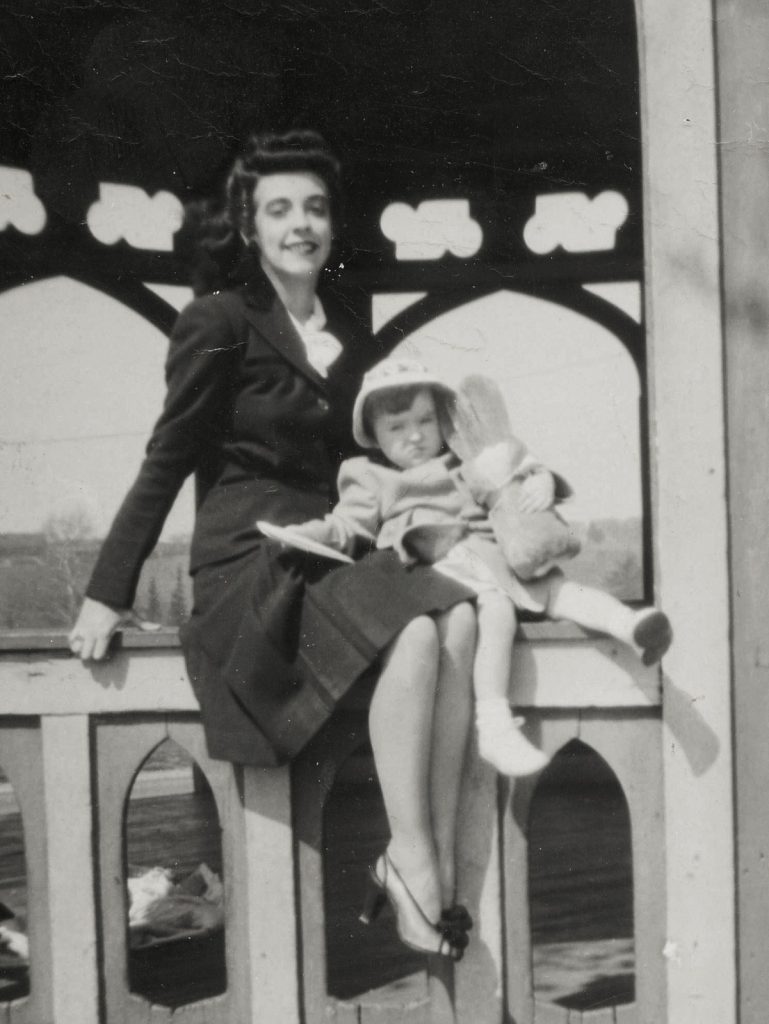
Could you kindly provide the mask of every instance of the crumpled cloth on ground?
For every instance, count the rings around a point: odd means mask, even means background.
[[[174,882],[172,872],[162,867],[154,867],[139,875],[128,879],[130,944],[134,949],[155,939],[210,932],[223,927],[224,921],[223,887],[219,876],[202,863],[196,870],[178,882]]]

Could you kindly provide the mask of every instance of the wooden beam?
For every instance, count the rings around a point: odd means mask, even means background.
[[[769,890],[766,865],[769,854],[769,744],[766,737],[769,718],[769,639],[766,572],[769,565],[769,338],[769,162],[766,155],[769,144],[769,12],[764,0],[715,0],[717,69],[725,359],[730,512],[731,613],[737,818],[738,962],[740,1024],[763,1024],[769,1002],[769,977],[762,953],[769,924]]]
[[[663,759],[667,860],[667,1019],[670,1023],[733,1024],[736,1012],[732,771],[725,436],[723,417],[723,360],[721,322],[714,47],[711,0],[636,0],[639,22],[645,211],[644,224],[647,269],[645,281],[650,403],[656,596],[672,619],[676,636],[663,668]]]
[[[92,828],[92,799],[90,773],[89,722],[85,715],[57,718],[44,718],[42,722],[42,740],[49,884],[49,920],[51,936],[52,968],[53,1017],[57,1024],[97,1024],[99,1017],[95,883],[93,869]]]

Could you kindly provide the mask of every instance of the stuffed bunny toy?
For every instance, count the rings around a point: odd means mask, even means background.
[[[522,512],[519,508],[522,481],[531,473],[541,468],[523,443],[513,434],[503,396],[495,382],[488,378],[474,375],[463,379],[454,395],[446,398],[441,412],[444,434],[450,447],[462,462],[461,477],[475,500],[487,510],[492,529],[510,567],[523,581],[544,575],[556,562],[576,555],[580,549],[580,543],[573,530],[553,508],[536,512]],[[561,498],[568,496],[571,488],[559,478],[555,478]]]

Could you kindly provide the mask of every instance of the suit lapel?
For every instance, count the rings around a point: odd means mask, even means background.
[[[262,339],[315,385],[325,391],[327,382],[308,361],[305,347],[286,309],[255,260],[251,259],[250,265],[242,264],[236,279],[244,281],[245,317]],[[253,264],[258,269],[253,273]]]

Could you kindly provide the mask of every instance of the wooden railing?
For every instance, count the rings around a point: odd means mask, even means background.
[[[290,769],[241,769],[207,758],[198,711],[174,636],[129,635],[108,662],[88,670],[67,653],[63,636],[32,634],[5,636],[0,647],[0,764],[14,789],[23,818],[29,900],[30,990],[26,997],[0,1006],[2,1024],[133,1024],[179,1020],[193,1024],[299,1024],[407,1021],[413,1024],[575,1024],[660,1024],[665,1020],[664,919],[664,844],[659,671],[642,667],[610,641],[590,639],[574,628],[538,624],[524,627],[516,649],[513,700],[524,712],[531,735],[552,755],[576,738],[595,750],[617,776],[627,801],[631,823],[634,889],[635,1002],[582,1012],[535,1000],[529,920],[527,820],[536,778],[503,783],[471,753],[463,797],[460,860],[460,888],[477,922],[467,956],[456,968],[430,961],[423,990],[401,1003],[372,998],[338,999],[327,994],[322,849],[324,805],[342,763],[366,738],[364,701],[337,715]],[[168,737],[190,752],[211,785],[222,829],[227,989],[223,994],[173,1010],[151,1004],[128,989],[124,819],[133,780],[146,756]]]

